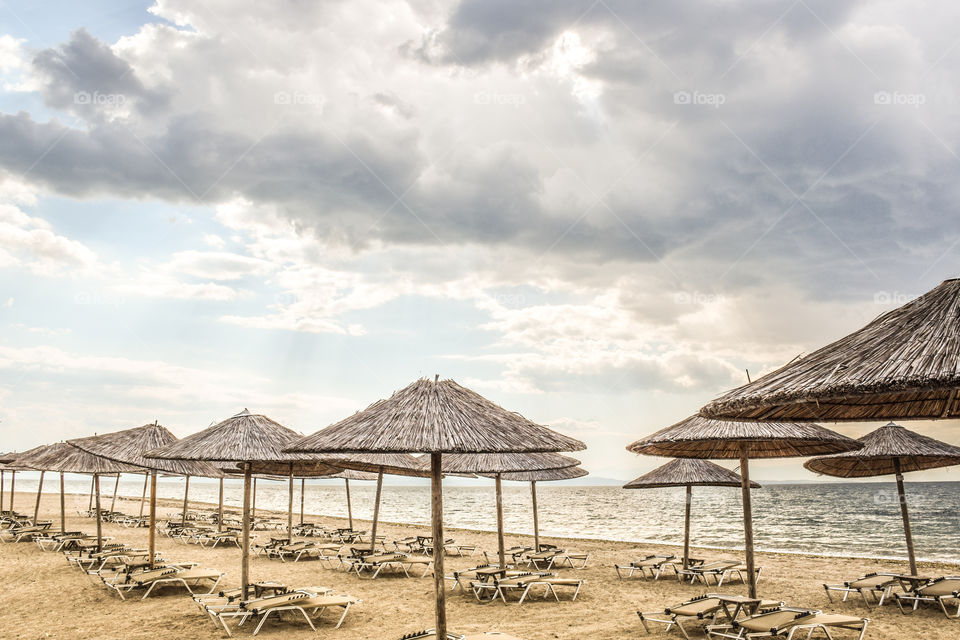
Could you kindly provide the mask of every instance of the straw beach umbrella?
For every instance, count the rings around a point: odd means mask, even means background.
[[[143,471],[135,467],[90,454],[66,443],[60,442],[31,450],[30,455],[17,460],[28,468],[43,471],[60,472],[60,518],[61,532],[65,531],[65,488],[64,473],[92,474],[95,490],[98,551],[102,546],[102,529],[99,478],[104,475],[115,475],[121,473],[137,473]]]
[[[442,462],[442,470],[446,473],[476,473],[491,477],[495,480],[495,491],[498,545],[498,559],[500,568],[506,568],[503,517],[502,478],[504,473],[517,472],[543,471],[573,468],[580,464],[580,460],[554,453],[475,454],[460,454],[447,455]],[[423,463],[429,462],[424,458]]]
[[[137,473],[149,470],[151,491],[150,501],[148,542],[150,562],[153,566],[155,552],[157,480],[158,473],[188,476],[214,477],[222,477],[222,472],[213,465],[205,463],[155,460],[146,457],[145,453],[151,449],[176,442],[177,438],[167,429],[156,422],[120,431],[66,441],[71,445],[85,452],[117,462],[138,468],[133,471]],[[188,484],[184,496],[184,514],[185,516]]]
[[[540,546],[539,537],[539,519],[537,493],[536,487],[538,482],[549,481],[560,481],[578,478],[588,475],[586,470],[578,466],[562,468],[503,473],[499,475],[502,480],[525,482],[530,482],[533,519],[535,549],[539,550]]]
[[[319,469],[321,463],[318,458],[299,454],[287,454],[282,450],[299,439],[300,435],[263,415],[251,413],[245,410],[223,421],[171,444],[146,453],[147,458],[174,461],[197,461],[242,463],[244,476],[242,535],[241,578],[243,598],[247,599],[249,580],[250,503],[253,462],[293,463],[315,462],[314,470]],[[329,471],[333,473],[339,469],[331,467]]]
[[[624,489],[644,489],[683,486],[685,491],[684,543],[683,568],[687,569],[689,565],[690,532],[692,493],[692,486],[714,486],[741,487],[742,478],[736,473],[706,460],[693,458],[677,458],[624,485]],[[749,486],[753,489],[760,488],[759,484],[751,481]]]
[[[705,406],[700,413],[715,418],[753,420],[820,421],[825,422],[924,419],[960,417],[960,279],[950,279],[912,301],[880,316],[864,327],[802,358],[793,361],[775,371],[727,393]]]
[[[770,458],[801,457],[850,451],[863,447],[857,441],[814,424],[763,422],[734,422],[714,420],[695,415],[629,445],[627,449],[635,453],[680,458],[739,459],[743,507],[746,566],[749,579],[749,596],[756,597],[756,582],[749,470],[749,459],[754,458]]]
[[[433,380],[421,379],[339,422],[300,440],[288,450],[297,452],[362,454],[373,453],[429,453],[430,460],[432,504],[431,515],[434,544],[434,564],[437,638],[445,638],[447,633],[443,560],[442,487],[442,460],[445,453],[509,453],[584,450],[583,443],[536,424],[501,407],[451,380],[440,381],[438,377]]]
[[[931,469],[960,464],[960,448],[914,432],[892,422],[869,433],[857,440],[863,444],[863,448],[855,451],[810,459],[804,464],[806,468],[817,473],[846,478],[855,478],[885,475],[895,475],[911,573],[917,575],[916,558],[904,488],[903,473]]]

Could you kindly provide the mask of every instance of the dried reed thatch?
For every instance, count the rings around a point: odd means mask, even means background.
[[[464,453],[575,451],[586,448],[583,443],[536,424],[518,414],[509,411],[451,380],[435,380],[421,379],[343,420],[298,441],[289,451],[323,453]]]
[[[802,457],[857,450],[863,445],[850,438],[815,424],[764,422],[740,422],[710,419],[697,414],[628,445],[627,450],[640,454],[685,458],[724,459],[739,459],[742,455],[741,446],[746,444],[750,458]]]
[[[960,281],[954,279],[945,281],[928,293],[879,317],[861,329],[773,372],[725,394],[704,407],[702,414],[717,418],[757,420],[844,421],[935,419],[960,416]]]
[[[312,461],[279,462],[273,461],[252,461],[251,466],[251,473],[262,479],[287,481],[292,471],[294,478],[312,478],[329,477],[336,473],[339,469],[331,466],[325,462]],[[229,469],[230,475],[237,474],[243,478],[243,463],[237,463],[235,468]]]
[[[444,456],[442,460],[442,473],[461,473],[496,474],[563,469],[579,465],[580,461],[574,458],[554,453],[498,453],[494,454],[452,454]],[[429,470],[430,466],[429,457],[425,456],[418,461],[423,469]]]
[[[857,439],[864,445],[862,450],[814,458],[803,464],[807,469],[819,473],[843,478],[867,477],[924,470],[960,464],[960,448],[914,432],[892,422]]]
[[[679,458],[671,461],[649,472],[624,485],[624,489],[640,489],[683,486],[717,486],[740,487],[742,482],[740,475],[716,464],[702,459],[687,459]],[[759,483],[751,482],[750,487],[755,488],[760,488]]]
[[[17,454],[12,452],[6,453],[0,453],[0,464],[3,464],[11,462],[16,458]]]
[[[317,456],[283,453],[284,449],[300,438],[299,434],[263,415],[251,413],[246,409],[239,413],[208,428],[167,445],[148,452],[146,456],[152,459],[185,460],[229,462],[305,462],[316,463],[315,469],[321,468],[322,460]],[[329,473],[336,473],[340,469],[330,466]]]
[[[88,453],[63,441],[55,444],[37,447],[21,455],[16,462],[26,469],[42,471],[87,474],[110,475],[121,473],[144,473],[144,469],[116,462],[109,459]]]
[[[376,481],[378,474],[349,469],[345,469],[337,473],[330,475],[329,478],[336,478],[348,480],[369,481]]]
[[[150,458],[145,455],[150,450],[177,442],[177,438],[167,429],[155,422],[138,427],[100,435],[70,440],[69,444],[91,454],[140,468],[132,472],[140,473],[145,469],[152,469],[171,474],[219,478],[223,474],[216,466],[201,462],[186,462],[174,460],[159,460]]]
[[[526,482],[559,481],[574,479],[586,476],[590,473],[578,465],[576,466],[563,468],[504,473],[500,474],[503,480]],[[490,477],[494,474],[484,474]]]
[[[375,478],[381,471],[386,474],[417,477],[430,477],[429,460],[425,469],[420,460],[409,454],[386,453],[384,454],[363,454],[323,455],[324,461],[351,471],[372,473]]]

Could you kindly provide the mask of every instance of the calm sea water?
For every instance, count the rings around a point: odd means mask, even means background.
[[[755,539],[759,550],[905,559],[904,537],[894,483],[827,484],[768,485],[753,492]],[[576,486],[543,483],[538,485],[541,533],[545,535],[653,543],[682,543],[684,494],[682,489],[623,490],[618,487]],[[954,482],[906,484],[918,558],[960,562],[960,483]],[[694,545],[733,549],[742,548],[742,511],[739,489],[705,487],[693,489],[692,538]],[[444,492],[444,515],[447,526],[484,530],[496,529],[493,486],[487,487],[447,486]],[[429,486],[384,486],[380,517],[385,521],[429,525]],[[306,513],[346,517],[347,511],[343,481],[307,482]],[[527,534],[533,529],[529,485],[504,484],[505,529],[510,533]],[[286,483],[259,481],[257,495],[257,508],[284,511],[288,500]],[[373,507],[374,483],[354,481],[350,483],[354,518],[370,519]],[[191,479],[190,499],[216,503],[218,491],[216,482]],[[161,498],[183,499],[183,480],[167,478],[160,480],[158,494]],[[133,476],[122,477],[118,495],[140,497],[144,481]],[[239,507],[242,495],[239,481],[227,480],[225,504]],[[90,478],[68,476],[67,492],[89,493]],[[17,491],[36,491],[36,474],[18,474]],[[107,505],[113,490],[113,479],[103,478],[101,490]],[[58,492],[57,480],[48,476],[44,492]],[[300,481],[296,482],[295,507],[298,511]],[[24,511],[31,505],[17,503],[18,510]],[[87,502],[74,497],[73,507]]]

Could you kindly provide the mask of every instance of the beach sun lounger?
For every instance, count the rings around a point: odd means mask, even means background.
[[[756,599],[743,596],[720,594],[706,594],[658,611],[636,612],[646,632],[651,633],[649,623],[653,622],[666,625],[665,631],[669,632],[675,625],[685,638],[689,638],[688,630],[683,623],[693,621],[702,628],[715,624],[721,614],[730,624],[742,615],[780,608],[784,603],[777,601]]]
[[[841,584],[824,584],[823,587],[830,601],[833,602],[831,592],[835,591],[844,593],[840,601],[845,602],[850,594],[855,593],[859,594],[867,607],[880,606],[889,598],[894,588],[900,587],[905,593],[930,580],[917,576],[911,576],[892,573],[869,573],[855,580],[846,581]],[[874,602],[871,602],[871,595]]]
[[[257,635],[272,614],[278,619],[284,612],[299,613],[308,623],[312,630],[316,631],[315,623],[327,609],[340,608],[342,612],[335,628],[341,627],[350,608],[362,601],[349,595],[333,593],[331,589],[324,587],[307,587],[278,594],[269,595],[244,602],[234,601],[201,600],[206,613],[231,636],[231,630],[227,623],[227,619],[238,618],[238,628],[251,618],[261,618],[252,635]]]
[[[631,578],[638,571],[645,580],[648,576],[655,580],[659,578],[666,567],[671,566],[676,559],[676,555],[648,555],[640,560],[624,564],[614,564],[618,579],[622,580],[624,577]]]
[[[532,573],[518,576],[501,578],[493,575],[489,581],[477,581],[470,583],[476,598],[480,601],[491,601],[500,598],[506,605],[508,593],[520,593],[518,604],[522,604],[533,589],[543,587],[543,599],[552,594],[556,601],[560,601],[556,588],[568,588],[573,590],[571,600],[576,600],[584,581],[580,579],[557,577],[553,574],[539,573]]]
[[[937,604],[945,616],[949,618],[960,618],[960,577],[951,576],[938,578],[916,587],[907,593],[899,593],[893,594],[902,613],[906,614],[914,612],[922,602]],[[948,609],[948,605],[957,607],[955,614]],[[905,608],[904,604],[911,605]]]
[[[864,637],[869,619],[852,616],[824,613],[816,610],[786,607],[773,611],[754,615],[741,620],[737,620],[728,625],[706,627],[710,636],[717,637],[744,639],[759,638],[782,638],[792,640],[797,634],[809,639],[817,630],[822,631],[827,638],[833,638],[831,631],[842,629],[856,632],[859,640]]]
[[[732,576],[737,575],[743,582],[746,569],[738,560],[718,560],[695,566],[691,566],[686,569],[676,568],[676,574],[679,581],[689,577],[691,584],[699,580],[706,585],[710,585],[710,578],[713,578],[715,586],[720,586]],[[755,569],[758,579],[762,568],[759,567]]]
[[[447,632],[447,640],[523,640],[515,636],[495,631],[489,631],[463,635]],[[437,638],[434,628],[403,635],[399,640],[436,640]]]

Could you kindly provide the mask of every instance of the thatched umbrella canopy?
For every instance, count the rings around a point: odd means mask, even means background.
[[[20,465],[18,459],[24,454],[10,453],[5,455],[9,460],[6,462],[0,462],[0,511],[2,511],[2,490],[3,486],[2,473],[9,471],[11,475],[11,481],[9,507],[10,513],[14,512],[14,501],[16,472],[31,469]]]
[[[8,463],[14,461],[17,455],[16,453],[10,452],[5,453],[0,453],[0,464]]]
[[[98,550],[102,545],[102,528],[99,479],[101,475],[111,475],[123,473],[141,473],[141,469],[94,455],[63,442],[39,447],[27,452],[17,462],[29,468],[41,471],[60,472],[60,483],[61,531],[65,531],[65,496],[64,473],[90,474],[93,476],[96,504],[96,516],[98,543]]]
[[[537,482],[548,481],[560,481],[578,478],[586,476],[589,472],[578,466],[571,466],[562,468],[533,470],[498,474],[502,480],[525,482],[530,482],[532,504],[535,550],[540,548],[539,536],[538,505],[536,486]],[[494,480],[497,474],[493,474]]]
[[[939,419],[960,415],[960,294],[960,278],[945,281],[927,293],[898,308],[883,314],[859,330],[748,384],[732,390],[705,406],[701,411],[704,415],[726,419],[808,421],[849,421]]]
[[[429,453],[431,462],[432,500],[432,535],[435,541],[443,541],[442,508],[442,454],[459,453],[510,453],[571,451],[585,449],[585,444],[536,424],[516,413],[510,412],[451,380],[440,381],[438,376],[433,380],[421,379],[346,419],[302,439],[288,450],[317,453]],[[446,637],[445,593],[442,543],[434,544],[434,565],[436,608],[436,632],[439,637]]]
[[[863,446],[855,440],[815,424],[716,421],[697,414],[626,446],[628,450],[640,454],[685,458],[720,459],[739,459],[744,516],[745,551],[750,597],[756,597],[756,582],[749,469],[749,458],[803,457],[828,453],[837,453],[859,449]]]
[[[682,459],[677,458],[624,485],[624,489],[642,489],[685,486],[685,511],[683,569],[689,568],[690,529],[693,486],[717,486],[740,487],[742,483],[741,477],[736,473],[706,460],[693,458]],[[753,489],[761,487],[757,482],[751,482],[749,486]]]
[[[316,462],[315,470],[322,468],[321,461],[314,456],[284,453],[284,449],[301,438],[299,434],[261,414],[252,414],[245,409],[239,413],[208,428],[166,446],[147,452],[146,457],[152,459],[242,463],[244,474],[244,484],[242,536],[241,576],[243,599],[247,599],[249,580],[250,500],[253,462],[282,463],[297,463],[306,460]],[[332,466],[329,473],[334,473],[339,470]]]
[[[960,448],[917,433],[891,422],[857,439],[864,445],[860,450],[810,459],[804,464],[805,468],[817,473],[846,478],[856,478],[895,474],[906,540],[911,573],[917,575],[915,552],[904,488],[903,473],[949,466],[960,464]]]
[[[177,441],[176,437],[167,429],[156,422],[142,426],[83,438],[69,440],[68,443],[86,452],[118,462],[139,467],[137,472],[150,471],[151,493],[149,519],[149,555],[152,566],[155,549],[156,495],[156,482],[158,473],[181,475],[185,476],[185,487],[181,519],[186,520],[189,491],[189,480],[191,476],[222,478],[222,471],[215,466],[205,462],[187,461],[154,460],[145,456],[146,452],[158,447],[169,445]]]

